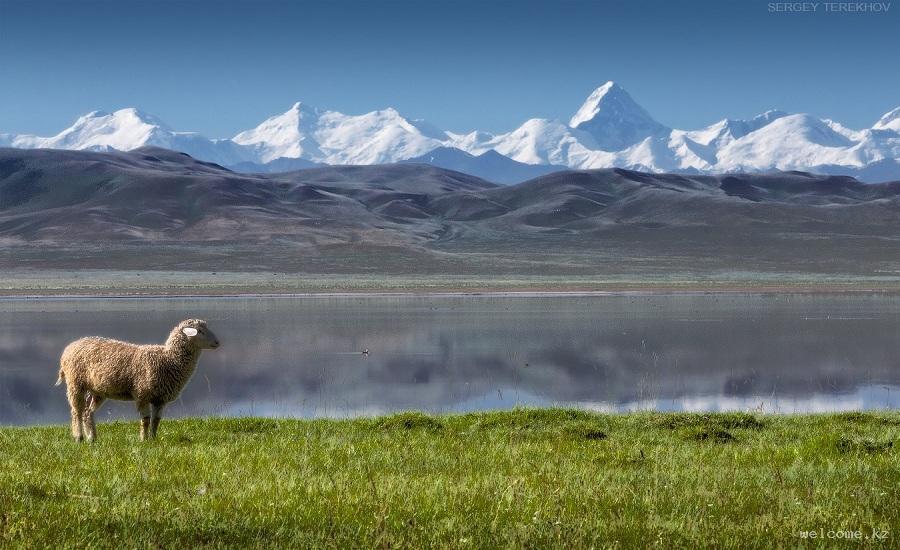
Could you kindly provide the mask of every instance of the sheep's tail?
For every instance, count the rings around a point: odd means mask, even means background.
[[[64,373],[61,369],[59,372],[58,378],[55,384],[55,386],[59,386],[65,381],[65,377]]]

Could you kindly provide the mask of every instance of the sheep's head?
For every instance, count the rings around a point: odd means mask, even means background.
[[[176,344],[188,345],[197,349],[214,349],[218,348],[220,344],[218,339],[214,333],[208,328],[206,321],[198,319],[188,319],[180,323],[173,331],[169,339],[171,343]]]

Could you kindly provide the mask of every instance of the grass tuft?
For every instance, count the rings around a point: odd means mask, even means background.
[[[860,423],[864,424],[869,423],[873,420],[874,416],[858,411],[850,411],[848,412],[839,413],[834,416],[840,421],[857,424]]]
[[[381,418],[376,421],[376,426],[383,430],[419,430],[435,431],[443,429],[443,423],[433,417],[417,412],[409,411]]]
[[[652,415],[651,422],[657,427],[672,430],[691,427],[701,427],[709,429],[731,430],[736,429],[746,429],[759,430],[765,427],[764,422],[756,415],[740,412],[730,412],[728,413],[657,413]]]
[[[594,429],[584,431],[581,435],[586,439],[593,440],[600,440],[605,439],[608,437],[606,433],[602,431]]]
[[[51,494],[45,489],[41,486],[30,483],[26,483],[22,490],[23,495],[27,498],[36,499],[41,499],[50,498]]]
[[[877,440],[869,438],[852,438],[845,436],[841,436],[836,443],[836,448],[842,453],[861,453],[874,454],[888,452],[892,450],[895,442],[891,441]]]
[[[233,422],[228,423],[224,426],[228,432],[236,434],[256,434],[270,432],[277,430],[279,425],[277,420],[262,418],[255,418],[249,417],[247,418],[241,418],[237,419]]]
[[[727,443],[734,441],[735,437],[727,430],[719,429],[700,428],[698,429],[692,429],[687,432],[687,438],[695,441],[702,442]]]
[[[839,421],[854,425],[871,425],[894,426],[900,426],[900,418],[879,416],[857,411],[852,411],[835,414],[834,417]]]
[[[194,441],[194,439],[182,433],[173,434],[169,440],[171,444],[180,446],[185,445],[191,445]]]
[[[608,438],[608,424],[594,420],[590,421],[583,421],[565,422],[560,425],[558,431],[562,434],[578,439],[595,440],[602,440]]]
[[[475,420],[475,428],[479,430],[543,431],[552,428],[557,429],[563,425],[596,422],[601,416],[587,411],[557,408],[540,409],[526,408],[517,408],[510,411],[493,411],[474,413],[467,416]]]

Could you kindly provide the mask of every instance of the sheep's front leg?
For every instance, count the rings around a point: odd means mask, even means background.
[[[151,413],[150,438],[156,438],[158,429],[161,419],[161,414],[165,404],[151,404]]]
[[[150,435],[151,413],[151,408],[149,403],[145,402],[137,402],[137,408],[141,417],[140,439],[143,441],[147,440]]]

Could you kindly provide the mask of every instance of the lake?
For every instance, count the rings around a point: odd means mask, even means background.
[[[82,298],[0,299],[0,424],[65,423],[69,417],[64,388],[55,387],[59,355],[67,343],[81,336],[100,335],[144,343],[161,343],[179,319],[204,317],[222,341],[221,349],[204,352],[197,371],[179,400],[168,406],[167,416],[207,415],[234,416],[343,417],[415,409],[434,413],[551,405],[606,411],[654,410],[803,412],[896,408],[900,405],[900,297],[893,295],[782,295],[712,294],[636,295],[330,296],[199,298]],[[138,418],[132,403],[106,402],[98,418]]]

